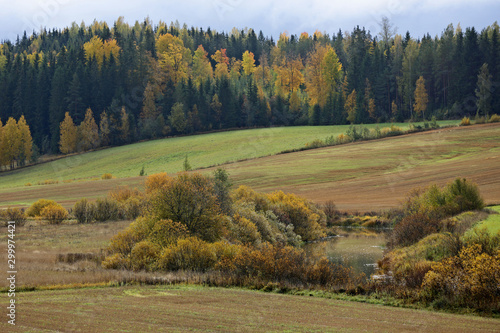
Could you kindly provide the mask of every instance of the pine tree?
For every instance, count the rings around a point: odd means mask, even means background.
[[[475,92],[477,99],[476,106],[477,104],[477,112],[476,116],[477,118],[481,112],[487,119],[491,111],[492,88],[491,77],[489,73],[488,64],[484,63],[481,67],[478,77],[477,83],[477,87]]]

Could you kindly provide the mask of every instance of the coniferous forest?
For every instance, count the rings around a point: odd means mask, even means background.
[[[277,40],[250,29],[221,32],[177,24],[153,23],[148,20],[130,25],[120,18],[112,25],[95,21],[90,25],[72,23],[71,27],[43,31],[0,43],[0,117],[4,125],[10,117],[28,125],[37,154],[83,151],[101,146],[126,144],[144,139],[233,128],[364,123],[412,120],[461,118],[465,116],[487,116],[500,110],[500,95],[497,91],[500,81],[500,30],[497,22],[479,32],[473,27],[464,28],[448,25],[439,36],[413,36],[409,33],[399,35],[386,18],[381,21],[381,32],[375,36],[360,26],[345,32],[292,35],[283,32]]]

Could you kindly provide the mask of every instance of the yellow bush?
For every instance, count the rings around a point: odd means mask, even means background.
[[[108,195],[111,198],[119,202],[123,202],[126,201],[131,198],[138,197],[143,197],[143,195],[137,188],[131,189],[127,186],[123,186],[115,189],[109,192]]]
[[[135,244],[131,250],[130,261],[131,267],[134,271],[138,271],[143,269],[150,270],[154,270],[155,266],[158,255],[160,251],[160,247],[148,240],[144,240]]]
[[[167,219],[162,219],[157,221],[153,224],[149,233],[148,238],[153,242],[163,247],[169,246],[176,243],[178,239],[185,238],[189,236],[189,232],[187,228],[184,224]]]
[[[470,118],[468,117],[464,117],[464,119],[463,117],[459,126],[468,126],[472,123],[470,123]]]
[[[54,200],[40,199],[35,202],[27,209],[26,214],[28,216],[32,217],[39,216],[41,215],[41,211],[47,206],[52,205],[57,205],[57,204]]]
[[[294,194],[286,194],[280,190],[266,195],[272,204],[271,209],[283,224],[293,224],[295,233],[301,236],[304,241],[314,240],[326,236],[324,229],[326,226],[326,214],[307,200]]]
[[[500,310],[500,295],[497,290],[500,283],[500,250],[493,256],[483,252],[482,247],[478,244],[474,244],[461,250],[458,256],[451,257],[439,262],[433,264],[431,269],[425,276],[423,284],[423,295],[431,300],[439,298],[445,299],[450,306],[463,306],[468,307],[472,306],[484,310]]]
[[[161,254],[158,263],[160,268],[168,270],[182,270],[205,271],[214,267],[217,261],[215,250],[210,243],[203,241],[196,237],[191,237],[178,240],[176,244],[164,249]]]
[[[106,173],[102,175],[101,178],[101,179],[105,180],[110,179],[114,178],[113,177],[111,173]]]
[[[342,134],[339,134],[336,140],[336,142],[337,144],[341,144],[348,143],[353,141],[351,137],[349,135],[341,133]]]
[[[120,253],[116,253],[107,257],[102,261],[101,266],[106,269],[118,269],[129,268],[130,264],[130,259],[126,258],[121,254]]]
[[[162,173],[154,174],[147,177],[145,181],[145,190],[146,194],[149,194],[157,190],[162,188],[171,182],[172,178],[165,172]]]
[[[491,115],[491,116],[489,120],[490,123],[500,122],[500,116],[496,114],[495,114]]]
[[[235,239],[245,244],[258,244],[261,240],[261,236],[256,225],[249,220],[236,213],[233,217],[233,232]]]
[[[58,204],[51,204],[49,205],[44,207],[41,211],[40,216],[51,224],[58,224],[60,223],[68,217],[68,212],[65,208]]]

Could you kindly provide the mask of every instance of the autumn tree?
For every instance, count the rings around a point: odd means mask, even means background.
[[[25,165],[26,161],[30,161],[32,154],[32,150],[33,144],[30,129],[23,115],[22,115],[19,120],[17,124],[18,130],[18,141],[19,139],[17,150],[18,162],[21,166]]]
[[[119,131],[120,129],[120,137],[123,143],[128,143],[130,139],[130,125],[129,116],[126,110],[125,106],[124,105],[121,109],[121,115],[120,120],[121,118],[120,126]]]
[[[428,99],[428,95],[425,86],[425,81],[423,77],[424,76],[420,76],[416,83],[415,96],[415,101],[414,106],[413,106],[416,113],[420,114],[421,111],[423,115],[423,119],[425,120],[425,110],[427,109]]]
[[[491,111],[492,89],[492,85],[491,81],[492,77],[489,73],[488,64],[484,63],[481,67],[478,77],[477,83],[477,87],[475,92],[477,99],[476,103],[477,109],[476,117],[478,117],[480,113],[484,114],[487,119]]]
[[[262,55],[259,59],[259,63],[261,64],[255,68],[254,75],[255,83],[261,88],[267,87],[271,81],[272,77],[271,71],[269,66],[267,57],[266,55]]]
[[[213,70],[209,60],[207,56],[209,54],[205,50],[202,45],[199,45],[197,49],[194,53],[192,63],[192,77],[194,81],[198,86],[205,80],[212,78],[213,74]]]
[[[15,119],[10,116],[3,129],[3,142],[4,148],[3,153],[6,164],[10,164],[10,168],[13,169],[16,163],[16,156],[19,149],[19,133],[17,123]]]
[[[0,167],[9,165],[11,169],[15,168],[17,166],[22,166],[26,164],[26,161],[29,161],[32,155],[32,148],[33,144],[30,130],[23,115],[22,115],[17,123],[14,118],[10,117],[4,127],[0,120]]]
[[[74,153],[77,149],[77,128],[68,112],[66,112],[64,120],[60,123],[60,138],[59,145],[60,151],[64,154]]]
[[[106,111],[103,111],[100,116],[99,128],[100,138],[101,145],[104,146],[108,145],[110,142],[110,138],[111,130],[110,121]]]
[[[340,79],[341,71],[342,67],[336,54],[334,49],[330,46],[323,46],[317,43],[315,49],[309,54],[306,66],[306,89],[308,93],[309,100],[311,105],[318,104],[323,108],[327,101],[327,99],[335,93],[337,85]]]
[[[164,72],[167,78],[171,80],[176,84],[181,80],[187,78],[190,61],[192,60],[190,50],[184,47],[183,40],[168,33],[157,38],[156,45],[156,49],[158,57],[159,66]]]
[[[299,89],[300,85],[304,82],[304,77],[302,73],[302,69],[304,68],[302,60],[300,57],[284,56],[279,63],[280,64],[275,65],[274,69],[276,73],[276,86],[279,92],[287,95]]]
[[[100,70],[104,61],[104,60],[109,61],[112,55],[116,62],[119,57],[121,48],[117,44],[116,40],[112,39],[104,41],[98,36],[94,36],[90,41],[86,42],[83,46],[87,62],[93,59],[97,60],[97,63]]]
[[[347,119],[351,124],[355,123],[357,115],[358,110],[357,109],[357,99],[356,90],[353,90],[346,99],[344,108],[347,113],[348,114]]]
[[[254,73],[255,69],[255,62],[254,55],[251,51],[250,53],[248,50],[243,53],[242,60],[242,65],[244,73],[248,76]]]
[[[97,148],[99,145],[99,136],[98,127],[95,121],[92,110],[89,107],[86,111],[84,120],[78,127],[79,141],[77,146],[80,150],[84,151],[88,151],[88,150]]]
[[[228,78],[229,74],[229,65],[230,61],[227,55],[226,54],[226,49],[220,49],[215,52],[211,57],[216,63],[215,70],[215,75],[218,79],[223,77]]]

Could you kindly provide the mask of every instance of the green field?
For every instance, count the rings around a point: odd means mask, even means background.
[[[138,176],[143,166],[147,174],[162,172],[174,173],[182,170],[186,154],[193,169],[208,167],[236,161],[277,154],[282,151],[301,148],[315,139],[324,139],[329,136],[345,133],[349,126],[341,126],[317,126],[287,127],[241,130],[155,140],[90,152],[72,156],[26,168],[0,174],[0,191],[22,186],[28,183],[35,185],[39,182],[52,179],[60,182],[67,181],[89,180],[93,178],[99,178],[105,173],[110,173],[115,177],[121,178]],[[458,121],[444,121],[438,123],[442,126],[456,125]],[[382,128],[390,126],[390,124],[365,125],[369,128]],[[408,124],[394,124],[404,129],[408,129]]]
[[[490,214],[487,219],[477,224],[475,228],[487,228],[491,234],[495,234],[500,232],[500,205],[498,206],[493,206],[488,208],[495,211],[499,214]]]

